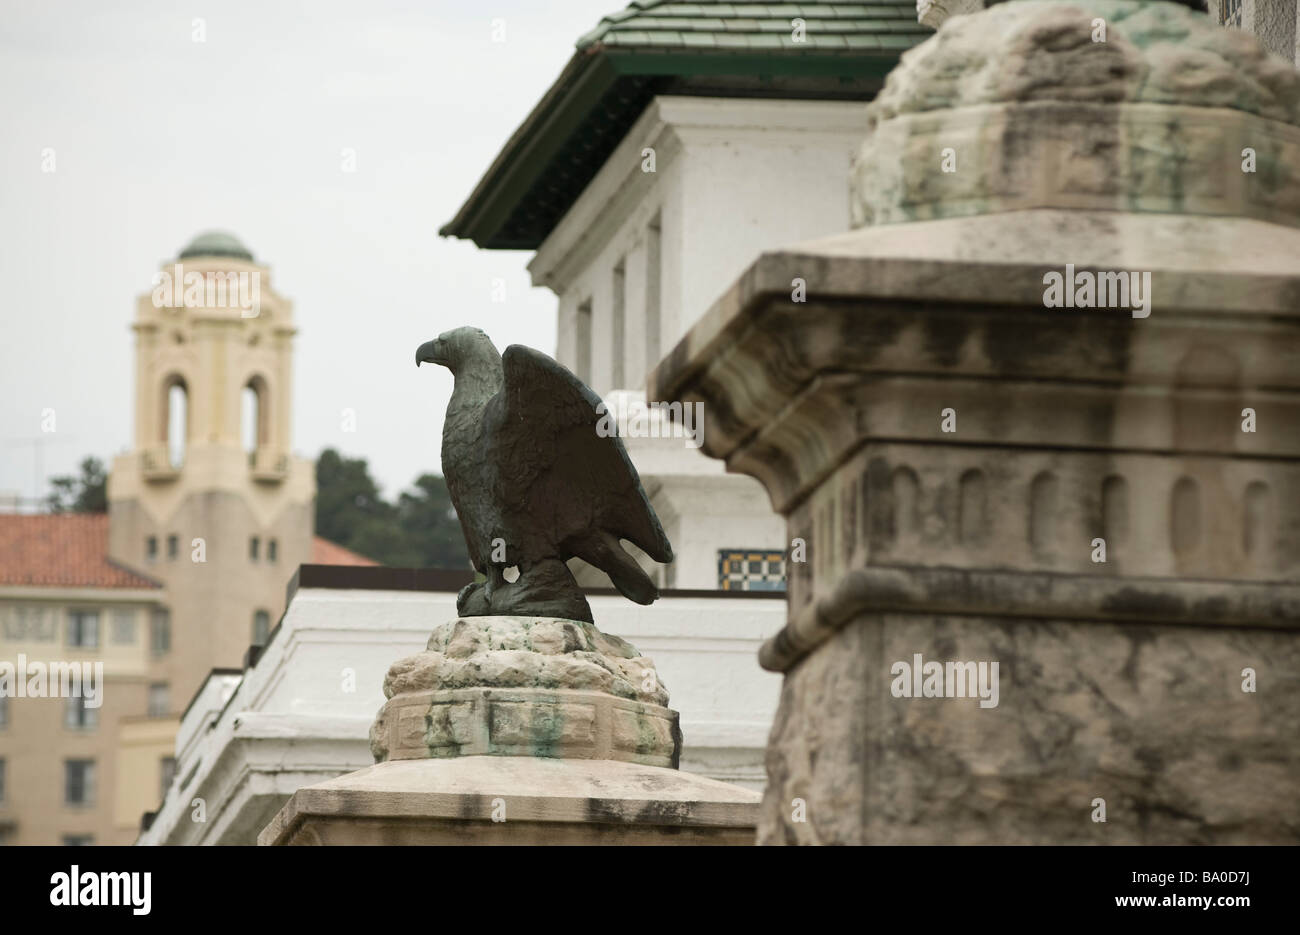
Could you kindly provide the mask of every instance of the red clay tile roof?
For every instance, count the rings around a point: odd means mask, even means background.
[[[68,514],[0,514],[0,586],[23,586],[126,588],[157,589],[161,584],[111,562],[108,557],[108,514]]]
[[[353,552],[338,544],[319,536],[314,536],[311,563],[325,565],[364,566],[377,566],[379,563]]]

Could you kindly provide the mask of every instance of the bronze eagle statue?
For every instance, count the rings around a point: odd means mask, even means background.
[[[419,346],[415,363],[430,362],[448,368],[455,379],[442,436],[442,467],[450,496],[460,521],[473,565],[487,580],[466,586],[457,597],[459,615],[517,615],[550,616],[594,622],[588,603],[565,562],[574,556],[602,570],[625,597],[645,605],[659,597],[656,586],[619,540],[632,542],[658,563],[672,562],[673,551],[622,443],[598,396],[570,371],[545,354],[521,345],[510,345],[501,355],[483,330],[461,326]]]

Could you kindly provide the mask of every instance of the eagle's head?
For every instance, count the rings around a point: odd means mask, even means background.
[[[417,366],[424,362],[430,362],[448,368],[454,375],[459,368],[480,358],[490,355],[499,361],[499,356],[490,339],[481,329],[465,326],[445,332],[435,339],[421,345],[416,351],[416,362]]]

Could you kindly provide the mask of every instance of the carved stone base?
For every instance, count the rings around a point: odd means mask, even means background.
[[[478,755],[511,755],[614,760],[666,767],[677,766],[682,741],[676,712],[666,707],[669,697],[651,661],[624,640],[604,634],[590,623],[556,618],[487,616],[457,619],[437,628],[429,639],[428,650],[394,663],[384,682],[388,699],[371,729],[371,745],[376,761]]]
[[[669,768],[678,766],[681,736],[676,712],[664,707],[618,698],[602,692],[569,690],[468,688],[459,690],[406,692],[395,696],[382,707],[371,733],[372,750],[379,761],[480,755],[525,756],[615,760]]]
[[[761,797],[753,791],[676,770],[682,741],[676,712],[666,707],[669,698],[650,661],[624,640],[600,632],[592,623],[559,618],[485,616],[456,619],[435,629],[425,651],[393,664],[384,682],[387,700],[370,731],[374,766],[298,790],[259,836],[259,844],[372,845],[490,844],[753,844]]]

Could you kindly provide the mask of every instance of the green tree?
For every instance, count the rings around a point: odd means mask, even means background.
[[[461,531],[442,477],[426,473],[418,479],[413,489],[400,494],[397,505],[384,500],[364,458],[346,458],[334,449],[325,449],[316,462],[317,493],[315,510],[317,534],[378,562],[395,567],[422,567],[467,568],[468,560]]]
[[[416,549],[421,567],[468,569],[470,565],[463,533],[443,477],[435,474],[424,474],[417,479],[413,488],[400,494],[397,505],[400,524],[408,539]]]
[[[79,476],[65,475],[52,478],[50,483],[52,490],[45,500],[49,511],[55,513],[75,512],[84,513],[106,513],[108,509],[107,496],[107,474],[103,463],[97,457],[87,456],[79,464]]]

